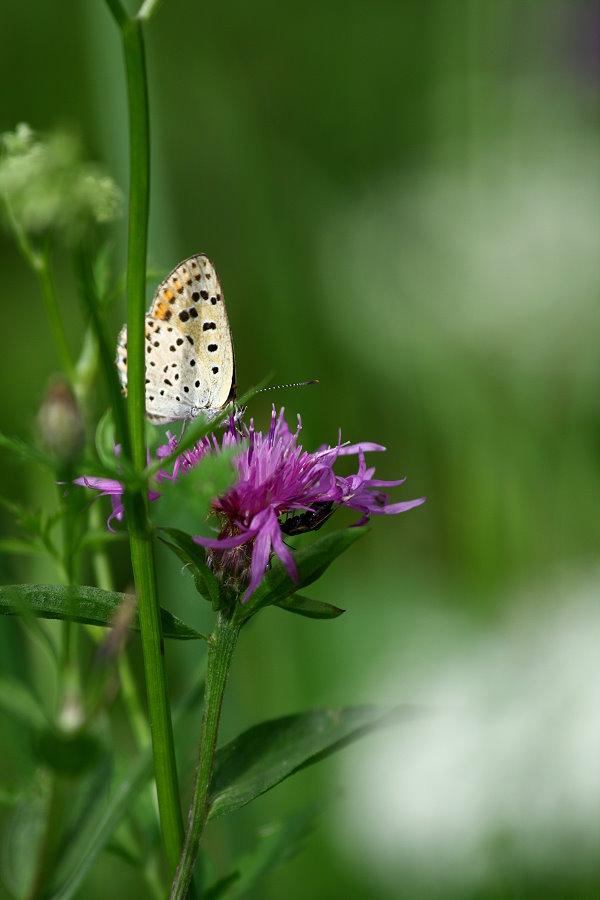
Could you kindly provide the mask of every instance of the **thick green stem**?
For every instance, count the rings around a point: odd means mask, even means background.
[[[141,23],[124,15],[123,6],[116,0],[106,0],[122,34],[127,76],[130,132],[130,178],[127,283],[128,317],[128,419],[132,461],[135,470],[141,473],[146,466],[144,324],[148,213],[149,209],[149,122],[145,54]],[[149,521],[147,489],[126,490],[124,501],[130,539],[131,557],[138,602],[147,696],[160,818],[167,859],[172,873],[176,867],[183,838],[183,826],[179,797],[171,718],[164,659],[164,648],[159,610],[151,527]]]
[[[212,773],[223,699],[232,658],[240,628],[240,622],[219,612],[214,632],[210,640],[198,762],[185,839],[179,863],[171,891],[170,900],[183,900],[186,896],[192,875],[199,847],[199,843],[206,821],[208,813],[209,791]]]
[[[140,23],[130,20],[122,30],[127,75],[129,107],[130,143],[130,174],[127,279],[127,322],[128,411],[133,463],[136,470],[141,472],[147,464],[145,434],[145,309],[147,238],[149,207],[150,154],[149,141],[149,119],[144,42]]]

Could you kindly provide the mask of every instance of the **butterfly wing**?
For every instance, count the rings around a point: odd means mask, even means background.
[[[205,255],[196,255],[181,262],[157,288],[150,310],[145,319],[146,357],[146,411],[149,419],[158,424],[203,414],[210,418],[230,400],[235,399],[235,369],[233,345],[221,286],[213,265]],[[124,392],[127,386],[127,331],[125,325],[120,334],[117,353],[117,366]]]

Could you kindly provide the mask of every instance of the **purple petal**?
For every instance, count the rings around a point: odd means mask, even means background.
[[[298,576],[297,565],[291,552],[282,539],[280,527],[278,519],[274,516],[274,522],[271,528],[271,540],[274,551],[283,564],[288,574],[293,581],[298,581]]]
[[[193,541],[200,545],[212,549],[221,550],[232,549],[250,540],[256,532],[250,530],[228,538],[207,538],[199,536],[193,536]]]
[[[81,486],[86,486],[97,490],[101,490],[109,494],[123,494],[123,487],[121,483],[116,480],[107,478],[88,476],[83,476],[74,480],[74,483]]]
[[[355,523],[354,523],[349,527],[360,527],[366,524],[370,521],[370,516],[369,512],[365,512],[359,521]]]
[[[112,527],[111,522],[115,517],[119,522],[123,520],[124,508],[122,502],[116,498],[113,494],[111,497],[111,502],[113,510],[107,521],[107,527],[112,533],[116,533],[115,529]]]
[[[376,514],[396,514],[404,512],[417,506],[422,505],[426,500],[426,496],[418,499],[386,505],[382,508],[371,508],[371,513]]]
[[[263,528],[258,534],[255,541],[252,554],[251,573],[250,582],[247,589],[242,598],[242,603],[246,602],[249,597],[257,588],[260,584],[265,573],[269,558],[271,545],[270,534],[267,528]]]
[[[389,481],[379,480],[373,479],[369,480],[369,487],[393,487],[398,486],[406,482],[406,477],[398,480],[393,481]]]
[[[379,452],[387,450],[384,446],[370,442],[362,442],[352,445],[340,446],[339,451],[339,455],[350,455],[358,453],[359,451],[366,452]]]

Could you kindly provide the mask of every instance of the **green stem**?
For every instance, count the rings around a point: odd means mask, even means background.
[[[112,406],[117,437],[122,447],[122,452],[126,458],[130,457],[130,446],[124,402],[114,362],[114,352],[106,331],[105,323],[100,313],[100,300],[96,287],[90,255],[86,246],[80,245],[74,255],[75,268],[78,280],[79,290],[89,314],[93,331],[96,337],[101,363],[101,367],[104,375],[109,398]]]
[[[74,387],[76,382],[75,368],[69,351],[60,313],[60,309],[50,266],[49,252],[46,248],[40,257],[40,265],[36,270],[42,293],[47,314],[52,332],[55,345],[63,368],[72,387]]]
[[[48,874],[52,869],[55,859],[61,831],[61,813],[64,808],[64,782],[57,774],[53,772],[49,793],[44,833],[39,851],[35,873],[30,889],[26,896],[27,900],[34,900],[42,895]]]
[[[9,225],[21,254],[36,276],[39,282],[46,311],[54,341],[61,365],[72,387],[74,387],[76,380],[74,367],[69,350],[60,314],[60,310],[50,266],[49,252],[47,246],[41,254],[33,246],[14,213],[11,205],[7,197],[3,195],[4,204]]]
[[[154,15],[155,15],[159,8],[162,4],[163,0],[144,0],[137,14],[137,18],[142,21],[147,21]]]
[[[209,806],[209,792],[224,694],[233,654],[241,624],[235,617],[231,618],[219,612],[214,632],[210,639],[198,761],[184,844],[172,887],[170,900],[183,900],[186,896],[192,875],[199,847],[199,843],[207,818]]]
[[[118,660],[118,666],[123,702],[128,712],[128,718],[138,749],[140,749],[149,743],[150,735],[147,722],[139,699],[135,681],[127,653],[120,653]],[[100,587],[106,590],[114,590],[114,583],[109,561],[105,550],[95,549],[92,558],[92,564],[95,576],[95,583]],[[97,505],[92,505],[89,514],[90,526],[93,531],[101,526],[101,515]],[[94,633],[98,630],[92,627]]]
[[[120,0],[105,0],[119,28],[122,29],[127,25],[129,18],[127,13]]]
[[[122,34],[127,76],[130,132],[130,180],[127,279],[128,325],[128,418],[132,460],[135,471],[141,473],[147,464],[145,434],[145,379],[144,334],[147,233],[149,202],[149,122],[145,54],[141,23],[126,16],[119,0],[106,0]],[[166,674],[147,491],[146,487],[125,491],[124,502],[130,538],[131,558],[138,602],[148,706],[160,818],[167,859],[171,871],[175,871],[183,838],[183,830]]]
[[[144,44],[141,23],[131,19],[122,30],[127,76],[129,103],[130,145],[130,178],[127,283],[127,325],[128,411],[133,463],[136,471],[143,471],[147,463],[145,435],[145,299],[146,277],[147,237],[149,209],[150,151],[149,144],[149,118]]]

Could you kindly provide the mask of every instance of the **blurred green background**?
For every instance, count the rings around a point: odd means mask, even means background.
[[[229,739],[252,723],[299,709],[382,700],[381,674],[404,660],[436,659],[460,646],[455,632],[490,631],[525,605],[533,621],[544,621],[549,590],[565,572],[597,584],[599,399],[600,183],[599,179],[600,7],[594,2],[492,0],[263,3],[167,1],[147,29],[152,141],[152,184],[149,263],[166,274],[179,260],[201,250],[214,259],[227,299],[242,392],[273,369],[276,383],[319,377],[318,387],[262,396],[250,410],[265,425],[272,401],[302,415],[306,447],[343,439],[378,441],[389,451],[373,460],[379,478],[409,477],[397,499],[428,495],[426,505],[404,516],[375,520],[370,535],[327,573],[312,594],[348,609],[338,622],[312,622],[269,609],[243,636],[228,690],[222,738]],[[102,164],[127,192],[127,118],[123,61],[116,29],[102,2],[32,3],[2,6],[0,131],[24,121],[43,132],[61,125],[78,133],[90,158]],[[35,432],[35,415],[57,362],[35,282],[7,235],[0,240],[3,286],[2,431],[29,439]],[[253,897],[416,897],[446,890],[444,875],[426,886],[397,874],[390,882],[356,852],[344,855],[329,813],[300,855],[261,884]],[[336,756],[209,829],[207,843],[222,875],[234,856],[252,845],[260,828],[314,798],[351,792]],[[545,864],[515,874],[508,887],[491,876],[459,896],[593,897],[598,869],[576,855],[559,873]],[[205,631],[211,620],[174,558],[159,550],[162,603]],[[46,473],[29,471],[2,457],[2,494],[38,505],[57,501]],[[137,883],[126,863],[104,855],[81,897],[128,896]],[[84,324],[67,255],[58,254],[55,272],[72,352],[79,352]],[[3,780],[24,785],[35,766],[22,735],[3,719]],[[14,622],[0,622],[0,650],[6,672],[22,676],[37,664]],[[170,645],[167,649],[172,693],[179,694],[197,658],[198,647]],[[53,580],[53,572],[30,559],[2,559],[5,582]],[[124,218],[112,230],[115,277],[124,266],[126,235]],[[114,553],[120,590],[131,581],[124,551]],[[400,674],[391,699],[408,702],[407,681]],[[126,313],[122,299],[111,317],[114,340]],[[188,796],[193,755],[190,747],[182,783]],[[176,524],[194,531],[192,521],[175,510]],[[97,414],[106,407],[99,389]]]

